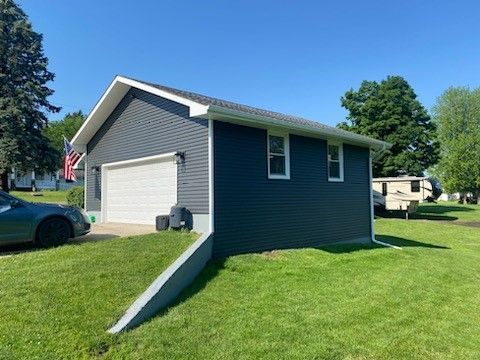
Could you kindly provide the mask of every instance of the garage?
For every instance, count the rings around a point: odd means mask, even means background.
[[[155,225],[155,216],[169,213],[171,207],[177,202],[177,167],[174,161],[174,154],[164,154],[156,156],[106,164],[102,165],[102,222],[142,224]]]

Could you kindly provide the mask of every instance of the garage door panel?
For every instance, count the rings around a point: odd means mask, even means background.
[[[105,194],[105,220],[111,222],[149,224],[155,224],[155,216],[162,214],[168,214],[171,207],[176,203],[177,181],[176,179],[177,175],[176,166],[173,162],[173,158],[168,159],[141,161],[122,166],[107,167],[105,177],[106,177]]]

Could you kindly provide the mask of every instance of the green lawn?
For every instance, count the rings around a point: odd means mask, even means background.
[[[0,323],[0,347],[8,357],[66,358],[99,357],[110,359],[237,359],[256,358],[279,359],[475,359],[480,357],[480,229],[473,226],[480,222],[480,207],[450,203],[442,205],[425,205],[417,215],[420,219],[408,220],[388,218],[376,219],[377,238],[402,246],[403,250],[380,247],[333,246],[322,249],[291,250],[238,256],[212,262],[174,305],[147,323],[131,331],[115,336],[102,332],[145,286],[158,269],[139,261],[132,265],[120,253],[94,250],[99,244],[88,244],[88,256],[78,255],[83,246],[73,246],[23,255],[0,261],[0,318],[10,320]],[[132,246],[127,249],[119,245],[116,251],[137,251],[147,258],[154,259],[151,248],[146,249],[134,240],[121,240]],[[142,283],[134,286],[123,277],[133,277]],[[119,268],[112,269],[109,264],[113,261]]]
[[[66,197],[67,191],[41,191],[37,192],[38,196],[32,196],[32,192],[18,191],[10,191],[11,195],[27,201],[33,202],[37,202],[54,203],[66,204]]]
[[[113,324],[136,298],[151,282],[164,269],[198,236],[193,233],[167,231],[162,233],[128,238],[116,239],[80,244],[72,244],[53,249],[36,251],[0,258],[0,359],[75,359],[93,357],[101,352],[116,340],[106,333],[106,329]]]

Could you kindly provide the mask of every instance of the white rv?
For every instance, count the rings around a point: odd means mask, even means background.
[[[435,200],[438,196],[434,183],[429,178],[425,177],[400,176],[399,177],[372,178],[372,185],[374,201],[374,206],[389,210],[404,211],[408,214],[416,211],[418,204],[422,202]]]

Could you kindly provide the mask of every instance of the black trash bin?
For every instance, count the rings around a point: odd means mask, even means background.
[[[170,216],[168,215],[160,215],[156,217],[156,230],[159,231],[163,230],[167,230],[169,226],[169,220]]]
[[[185,208],[180,206],[175,206],[171,207],[169,223],[170,227],[174,229],[179,229],[185,224],[185,220],[184,216],[185,212]]]

